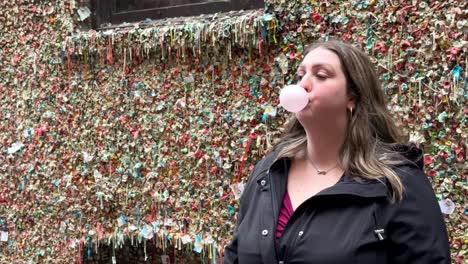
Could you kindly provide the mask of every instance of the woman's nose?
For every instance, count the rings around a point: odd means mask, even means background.
[[[311,90],[311,83],[309,80],[308,82],[305,75],[304,77],[302,77],[298,84],[300,87],[304,88],[307,93],[309,93]]]

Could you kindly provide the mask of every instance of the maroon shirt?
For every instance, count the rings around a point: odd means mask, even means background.
[[[286,191],[285,195],[284,195],[281,209],[279,213],[279,217],[277,226],[276,231],[276,239],[280,238],[286,226],[294,211],[288,192]]]

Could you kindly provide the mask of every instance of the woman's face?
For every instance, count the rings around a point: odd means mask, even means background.
[[[339,57],[333,52],[325,48],[318,47],[308,53],[303,60],[297,71],[298,82],[297,84],[305,89],[308,95],[309,101],[308,105],[301,111],[295,115],[303,125],[312,121],[317,121],[324,120],[328,121],[339,120],[346,120],[347,114],[347,108],[354,107],[354,101],[348,96],[346,86],[346,79],[342,69]]]

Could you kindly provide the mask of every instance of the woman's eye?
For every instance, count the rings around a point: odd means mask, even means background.
[[[296,74],[294,78],[295,81],[297,82],[301,81],[301,80],[303,77],[303,75]]]
[[[324,80],[328,78],[328,76],[323,74],[318,74],[316,75],[319,80]]]

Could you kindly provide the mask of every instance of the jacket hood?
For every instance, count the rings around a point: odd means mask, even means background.
[[[423,155],[423,151],[415,145],[413,144],[397,144],[399,145],[395,145],[394,150],[396,151],[405,159],[402,165],[412,165],[422,170],[424,167]]]

